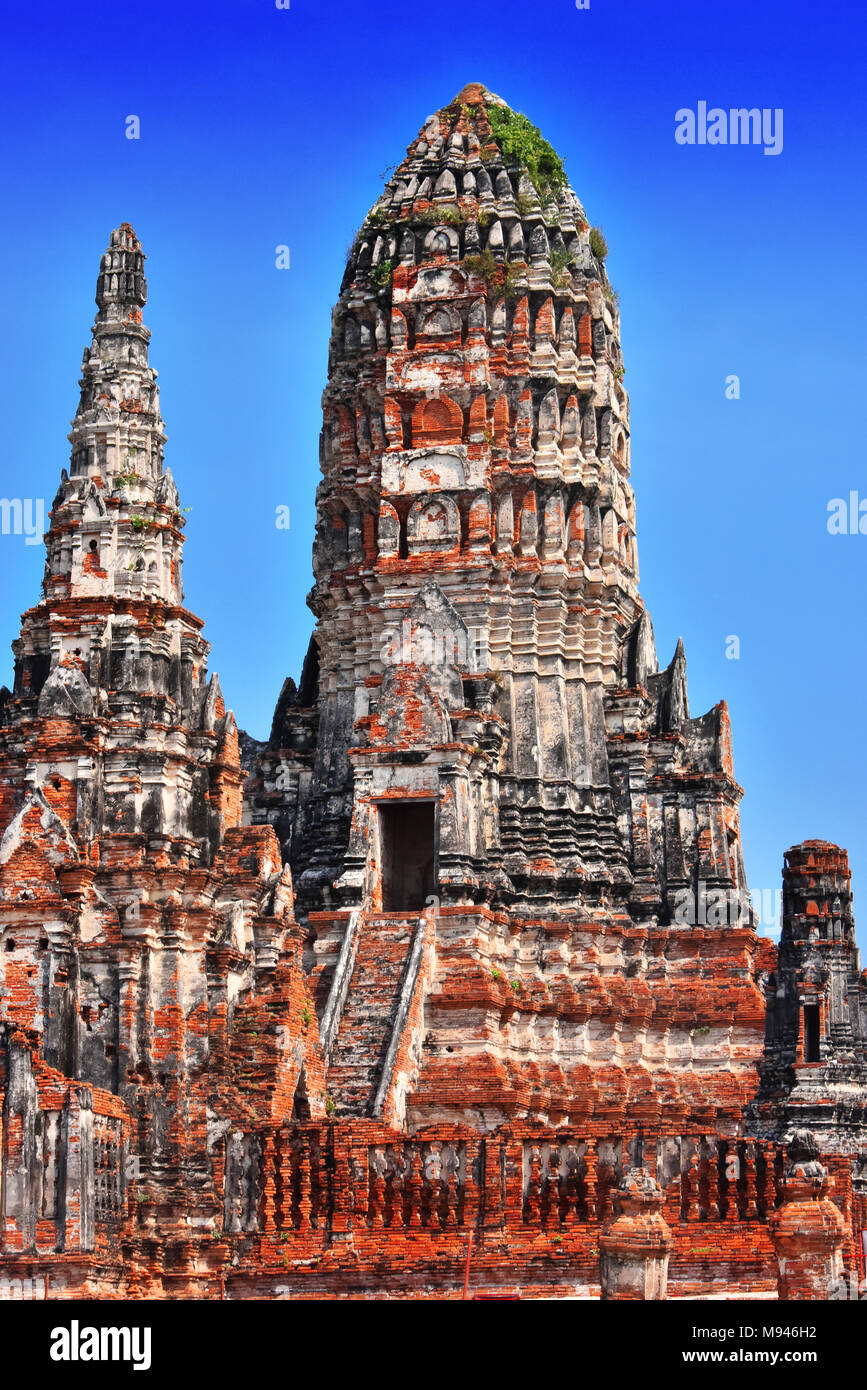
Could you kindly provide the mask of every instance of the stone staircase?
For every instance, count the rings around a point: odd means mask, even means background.
[[[356,957],[345,1005],[331,1054],[327,1077],[328,1093],[336,1099],[336,1115],[372,1115],[406,976],[412,942],[419,920],[418,912],[410,914],[380,914],[362,918]]]

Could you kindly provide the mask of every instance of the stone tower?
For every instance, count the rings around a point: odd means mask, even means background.
[[[333,320],[323,423],[311,605],[318,621],[299,691],[288,681],[248,791],[248,819],[272,823],[291,862],[313,942],[308,958],[329,1023],[330,1078],[338,1113],[369,1113],[412,1125],[447,1115],[489,1125],[517,1116],[666,1115],[676,1124],[696,1103],[707,1126],[732,1125],[754,1087],[764,1008],[755,980],[757,942],[746,892],[726,705],[690,718],[682,644],[660,672],[650,619],[639,595],[629,423],[617,301],[605,271],[604,249],[550,144],[499,98],[474,83],[427,122],[364,222],[352,248]],[[688,905],[709,892],[730,905],[713,929]],[[427,903],[431,919],[423,942],[414,922]]]
[[[852,907],[851,878],[847,852],[825,841],[811,840],[787,850],[783,875],[783,920],[777,967],[767,980],[766,1052],[762,1068],[762,1085],[753,1116],[767,1131],[788,1139],[796,1129],[809,1129],[826,1152],[863,1150],[867,1111],[867,974],[861,971]]]
[[[138,838],[152,862],[209,863],[222,826],[239,817],[241,779],[228,763],[202,756],[215,736],[232,738],[216,678],[207,683],[207,644],[201,636],[202,622],[184,609],[181,574],[185,519],[171,472],[163,467],[164,432],[155,370],[147,364],[150,333],[141,320],[146,296],[142,249],[127,223],[113,233],[98,278],[93,336],[82,363],[81,396],[70,434],[71,460],[52,507],[42,601],[25,614],[15,651],[15,680],[8,721],[18,726],[51,719],[79,730],[80,741],[64,747],[65,759],[34,757],[25,740],[8,735],[2,791],[7,807],[22,783],[89,838],[105,830]],[[107,718],[117,725],[111,738],[98,738]]]
[[[315,1059],[305,1068],[301,1015],[312,1006],[300,968],[290,875],[271,829],[242,826],[238,733],[208,666],[201,621],[183,607],[181,556],[185,521],[174,482],[163,464],[164,430],[142,313],[146,297],[142,248],[129,224],[114,231],[100,268],[92,343],[84,355],[79,405],[71,428],[71,460],[52,507],[42,599],[24,615],[15,653],[14,690],[3,690],[0,738],[0,1170],[28,1175],[1,1185],[0,1250],[22,1256],[93,1251],[123,1221],[127,1178],[140,1182],[139,1231],[169,1242],[182,1268],[192,1220],[213,1219],[219,1208],[207,1145],[246,1114],[291,1116],[296,1092],[305,1114],[323,1112]]]

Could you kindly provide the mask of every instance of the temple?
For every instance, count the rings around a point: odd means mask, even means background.
[[[661,669],[639,585],[629,419],[617,296],[607,277],[605,241],[568,185],[562,161],[528,120],[476,83],[427,121],[354,239],[333,320],[323,412],[311,607],[317,621],[299,683],[285,681],[266,743],[240,732],[208,665],[201,620],[183,606],[185,513],[164,453],[157,373],[150,365],[143,249],[128,223],[113,232],[101,264],[69,460],[51,511],[42,599],[22,617],[13,687],[0,695],[0,1297],[459,1297],[471,1233],[473,1289],[532,1297],[827,1297],[846,1270],[859,1272],[867,1213],[867,984],[855,946],[847,854],[820,840],[787,851],[781,947],[759,934],[746,883],[729,717],[725,704],[691,716],[682,643]],[[811,1220],[828,1244],[817,1266],[799,1265]],[[640,1263],[635,1229],[657,1231]]]

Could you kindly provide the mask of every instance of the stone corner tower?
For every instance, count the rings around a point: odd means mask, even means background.
[[[753,1112],[759,1125],[776,1136],[788,1138],[798,1129],[809,1129],[825,1151],[862,1152],[867,1124],[867,983],[856,944],[849,863],[846,851],[824,840],[808,840],[786,851],[783,875],[783,918],[776,969],[767,978],[766,1045],[761,1087]]]

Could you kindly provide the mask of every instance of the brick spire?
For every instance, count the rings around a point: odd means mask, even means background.
[[[150,332],[141,319],[147,295],[142,247],[129,223],[114,231],[101,261],[96,294],[98,310],[90,343],[83,354],[80,399],[70,432],[71,458],[69,477],[65,471],[52,513],[45,587],[45,598],[111,596],[179,605],[182,599],[181,564],[184,518],[171,472],[164,469],[163,452],[166,436],[160,410],[157,372],[148,363]]]
[[[79,402],[70,431],[71,459],[51,508],[42,601],[24,615],[15,651],[15,682],[6,720],[33,736],[9,766],[8,810],[19,809],[13,786],[22,782],[60,800],[57,809],[68,832],[88,842],[119,833],[139,837],[141,851],[161,854],[170,838],[181,857],[207,862],[216,842],[217,822],[237,824],[240,810],[235,724],[224,708],[216,676],[207,681],[208,644],[201,635],[202,622],[183,607],[181,564],[185,519],[171,473],[164,465],[165,430],[160,410],[157,372],[148,362],[150,332],[141,319],[147,295],[142,246],[126,222],[113,232],[101,260],[96,290],[97,313],[82,363]],[[208,770],[215,732],[229,756],[212,787]],[[62,740],[55,726],[50,749],[45,740],[49,720],[65,720]],[[175,729],[169,752],[163,730]]]
[[[307,1109],[322,1112],[321,1070],[298,1043],[310,1003],[299,974],[290,877],[271,829],[242,827],[238,735],[215,676],[209,678],[201,621],[183,607],[180,564],[184,522],[174,482],[163,462],[165,435],[142,310],[147,298],[142,247],[130,225],[114,230],[100,265],[91,343],[83,355],[80,402],[71,426],[71,469],[64,470],[51,513],[43,597],[22,617],[13,693],[0,703],[0,1092],[10,1066],[26,1077],[27,1125],[41,1135],[40,1107],[87,1109],[80,1134],[69,1128],[81,1177],[79,1237],[85,1250],[95,1227],[125,1210],[125,1144],[135,1156],[135,1180],[160,1201],[162,1234],[177,1209],[180,1238],[217,1209],[206,1139],[210,1115],[221,1114],[234,1129],[239,1111],[289,1108],[303,1063],[312,1094]],[[35,1208],[25,1194],[0,1214],[0,1246],[31,1238]],[[33,1185],[55,1165],[48,1148],[27,1157]],[[77,1232],[69,1227],[58,1236],[70,1251]],[[216,1074],[206,1074],[210,1056],[219,1058]]]

